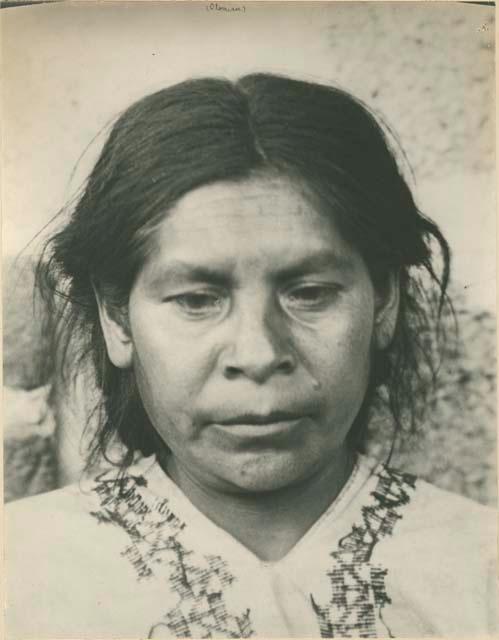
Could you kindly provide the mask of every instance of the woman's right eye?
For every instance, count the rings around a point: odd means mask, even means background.
[[[186,314],[194,316],[201,316],[217,312],[222,308],[225,299],[219,294],[207,292],[189,292],[170,297],[167,301],[172,302],[179,307]]]

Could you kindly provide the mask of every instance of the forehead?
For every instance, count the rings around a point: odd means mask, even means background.
[[[200,262],[265,263],[275,261],[282,263],[294,258],[305,257],[312,253],[333,250],[339,257],[351,254],[351,250],[340,234],[333,220],[318,211],[300,188],[284,177],[257,177],[238,182],[221,182],[203,186],[186,194],[166,216],[157,229],[153,262],[179,259]]]

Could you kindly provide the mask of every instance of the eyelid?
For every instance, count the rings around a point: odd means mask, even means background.
[[[225,307],[226,295],[218,290],[196,288],[198,289],[186,290],[164,297],[163,301],[174,305],[178,312],[180,312],[185,318],[195,320],[200,320],[218,317]],[[197,298],[206,298],[205,304],[201,301],[199,308],[194,304],[189,304],[188,297],[194,300]]]
[[[209,286],[192,285],[192,287],[187,286],[179,287],[178,286],[178,290],[169,293],[162,298],[164,302],[170,301],[183,296],[197,296],[195,295],[204,296],[218,296],[220,297],[226,294],[226,292],[222,292],[220,288]]]
[[[321,280],[308,280],[306,281],[300,281],[293,283],[289,285],[285,288],[285,293],[287,293],[298,290],[303,289],[314,289],[335,290],[339,290],[343,288],[343,285],[338,282],[327,281]]]
[[[288,287],[284,293],[288,298],[284,300],[282,304],[283,308],[289,307],[293,309],[293,312],[304,312],[323,311],[333,303],[341,292],[343,288],[340,284],[328,282],[319,282],[315,281],[298,284]],[[305,295],[307,291],[312,292],[316,291],[317,295],[307,299],[304,296],[301,300],[299,294],[301,290]]]

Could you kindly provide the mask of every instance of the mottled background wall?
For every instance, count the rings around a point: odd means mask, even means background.
[[[2,52],[4,61],[3,130],[4,142],[4,256],[9,265],[34,235],[79,187],[104,141],[102,130],[121,109],[143,94],[190,75],[236,75],[262,69],[338,84],[369,103],[397,133],[414,170],[413,188],[420,207],[440,223],[455,253],[455,290],[464,339],[452,352],[428,420],[427,437],[404,456],[411,466],[440,485],[490,503],[495,496],[495,229],[493,92],[494,88],[494,9],[461,3],[235,3],[246,11],[227,13],[201,3],[96,5],[13,7],[2,11]],[[4,315],[4,362],[7,498],[43,490],[75,478],[79,462],[77,450],[82,420],[79,402],[53,389],[53,369],[39,325],[39,313],[34,319],[29,301],[30,268],[20,268],[37,250],[39,240],[23,251],[24,258],[6,272]],[[74,166],[91,141],[74,173]]]

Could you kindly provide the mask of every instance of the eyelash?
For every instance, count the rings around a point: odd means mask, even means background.
[[[333,302],[341,289],[340,285],[324,284],[308,284],[296,287],[288,292],[288,299],[293,299],[303,310],[316,311],[323,309]],[[302,293],[301,299],[298,298],[300,293]],[[309,296],[315,293],[316,295]]]
[[[325,310],[334,300],[341,290],[340,285],[322,284],[307,284],[296,286],[284,292],[281,306],[285,309],[306,312],[315,312]],[[164,302],[173,302],[188,316],[195,318],[203,318],[222,310],[223,304],[227,300],[227,296],[218,292],[202,291],[194,291],[179,294],[166,298]]]
[[[189,292],[173,296],[167,300],[173,302],[182,308],[187,314],[194,316],[200,316],[207,313],[207,305],[212,310],[221,308],[223,301],[223,297],[219,294],[208,292]],[[210,300],[215,304],[206,305],[200,304],[196,307],[196,303],[206,302]]]

